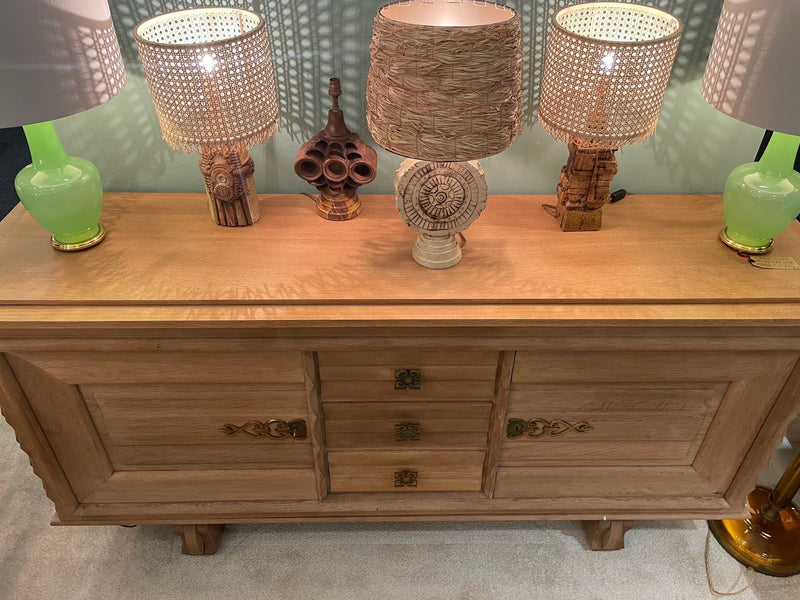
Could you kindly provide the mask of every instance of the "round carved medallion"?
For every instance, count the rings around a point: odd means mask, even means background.
[[[486,205],[487,189],[483,172],[477,161],[461,162],[432,162],[413,159],[407,159],[401,165],[395,177],[396,204],[402,218],[414,231],[442,235],[453,234],[467,228],[479,215]]]

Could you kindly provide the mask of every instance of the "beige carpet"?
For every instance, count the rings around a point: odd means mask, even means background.
[[[705,522],[641,522],[626,536],[626,550],[602,553],[588,551],[578,522],[367,524],[241,525],[227,527],[218,555],[207,557],[181,556],[179,540],[167,527],[49,527],[53,509],[7,424],[0,419],[0,600],[157,599],[227,600],[276,599],[374,600],[389,599],[437,600],[522,599],[698,600],[714,597],[708,589],[704,564]],[[792,600],[800,598],[800,577],[781,579],[758,575],[752,588],[737,599]],[[711,565],[718,588],[733,590],[742,569],[712,541]],[[772,484],[793,452],[787,445],[779,451],[775,464],[763,478]]]

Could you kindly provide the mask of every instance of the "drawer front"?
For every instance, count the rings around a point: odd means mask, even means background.
[[[691,465],[726,391],[728,385],[713,383],[662,384],[658,385],[628,383],[587,385],[561,384],[518,384],[511,389],[500,455],[500,465],[541,465],[579,462],[585,464],[662,464]]]
[[[387,451],[381,452],[336,451],[328,453],[331,489],[332,493],[357,492],[395,492],[404,493],[434,491],[480,491],[485,453],[480,451],[425,451],[399,452]]]
[[[397,350],[324,352],[318,353],[322,398],[327,401],[400,400],[481,400],[488,401],[492,398],[499,353],[492,351],[452,350],[427,350],[419,351]]]
[[[466,402],[457,404],[450,402],[348,402],[344,403],[323,403],[327,448],[332,449],[381,449],[416,450],[428,448],[437,449],[486,449],[489,420],[492,404],[487,402]]]
[[[87,385],[80,388],[91,417],[116,470],[148,470],[189,468],[246,469],[261,466],[273,468],[312,466],[313,460],[308,432],[303,429],[308,420],[305,391],[298,385],[176,385],[127,386],[109,385]]]

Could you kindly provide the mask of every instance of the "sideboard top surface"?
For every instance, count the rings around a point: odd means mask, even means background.
[[[106,193],[102,221],[110,232],[103,244],[82,253],[62,253],[51,250],[45,231],[18,205],[0,225],[0,322],[46,320],[48,312],[93,308],[95,316],[113,307],[123,319],[126,309],[158,308],[192,307],[194,317],[220,320],[245,318],[230,311],[250,309],[247,318],[284,318],[289,306],[313,316],[315,307],[324,306],[329,317],[338,310],[344,319],[362,309],[380,319],[381,307],[392,307],[393,318],[464,318],[490,316],[499,320],[541,315],[545,306],[553,318],[590,318],[613,306],[618,314],[648,315],[648,307],[685,307],[681,315],[692,319],[715,318],[709,307],[729,307],[728,317],[784,319],[800,323],[800,271],[756,269],[716,239],[723,220],[719,195],[633,195],[604,209],[604,227],[598,232],[563,232],[541,206],[555,201],[552,196],[492,196],[479,220],[465,232],[467,241],[462,262],[451,270],[435,271],[419,267],[410,256],[416,234],[402,224],[391,196],[362,196],[363,213],[350,222],[329,222],[315,216],[313,203],[304,195],[262,195],[260,221],[251,227],[227,228],[213,224],[203,194]],[[800,264],[800,226],[796,223],[776,239],[775,256],[793,257]],[[173,318],[190,319],[190,312],[173,312]]]

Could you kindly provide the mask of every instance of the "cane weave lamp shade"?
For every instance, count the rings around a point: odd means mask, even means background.
[[[542,80],[539,121],[553,137],[566,141],[575,139],[589,141],[596,147],[616,148],[645,139],[654,133],[667,84],[675,57],[682,30],[681,22],[669,13],[650,7],[614,2],[598,2],[571,6],[558,11],[552,19]]]
[[[277,128],[279,118],[275,83],[264,19],[256,13],[236,8],[202,8],[170,12],[144,21],[134,28],[134,35],[165,140],[175,149],[192,153],[201,153],[204,148],[237,145],[251,148],[269,139]]]
[[[436,161],[468,161],[497,154],[509,146],[520,130],[522,44],[520,18],[514,10],[488,2],[467,0],[412,0],[388,5],[380,9],[374,24],[367,92],[367,118],[369,128],[376,142],[389,151],[405,157]]]

